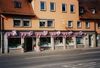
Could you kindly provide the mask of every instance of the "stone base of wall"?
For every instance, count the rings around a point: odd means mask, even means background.
[[[9,48],[9,53],[24,53],[24,52],[23,48]]]

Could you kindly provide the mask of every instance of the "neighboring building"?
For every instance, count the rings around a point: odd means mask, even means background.
[[[86,15],[87,18],[87,14],[83,14],[84,13],[84,9],[80,9],[83,13],[79,16],[79,4],[81,8],[83,8],[85,7],[80,5],[82,4],[77,0],[0,0],[0,8],[2,12],[0,13],[4,16],[2,22],[4,26],[3,29],[3,36],[4,44],[2,44],[2,52],[6,53],[11,52],[17,51],[21,51],[24,49],[25,52],[32,51],[36,50],[37,51],[48,49],[54,50],[58,49],[75,48],[92,47],[96,47],[96,36],[98,41],[97,43],[99,44],[100,37],[99,36],[100,30],[98,27],[100,26],[99,24],[97,25],[98,22],[94,22],[95,20],[97,21],[97,19],[93,19],[95,18],[95,16],[92,20],[90,16],[89,19],[84,17],[83,15]],[[93,14],[95,13],[94,9],[91,10],[93,10]],[[90,1],[89,3],[91,3]]]
[[[88,42],[89,46],[93,45],[90,43],[95,42],[97,43],[94,45],[99,46],[100,46],[100,9],[99,4],[100,6],[100,1],[98,0],[79,0],[80,12],[80,19],[82,22],[84,26],[83,25],[84,28],[83,29],[88,33],[89,43]]]

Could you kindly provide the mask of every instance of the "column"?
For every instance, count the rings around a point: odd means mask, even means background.
[[[84,47],[87,48],[89,47],[89,37],[88,33],[86,37],[85,35],[84,42]]]
[[[66,48],[66,39],[67,38],[63,37],[63,46],[65,50]]]
[[[6,33],[4,36],[4,53],[8,53],[8,39]]]
[[[36,50],[35,48],[36,52],[40,52],[40,46],[39,48],[40,41],[40,37],[36,37]]]
[[[74,42],[74,48],[77,48],[76,39],[76,37],[73,37],[73,42],[74,40],[73,44]]]
[[[24,38],[21,38],[21,42],[22,52],[24,52]]]
[[[54,42],[54,37],[51,37],[51,49],[54,50],[55,49]]]
[[[96,47],[96,35],[94,34],[93,33],[92,38],[91,47]]]

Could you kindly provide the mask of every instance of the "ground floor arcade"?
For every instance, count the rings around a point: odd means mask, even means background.
[[[3,53],[14,52],[14,50],[18,51],[19,52],[25,52],[34,51],[39,52],[43,50],[49,50],[47,49],[51,50],[64,49],[79,48],[95,47],[96,47],[96,36],[95,32],[89,32],[75,31],[77,32],[73,31],[8,31],[10,32],[5,32],[4,37],[4,45],[2,50],[5,52]]]

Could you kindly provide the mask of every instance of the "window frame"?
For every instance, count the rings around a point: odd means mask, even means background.
[[[85,24],[86,28],[90,28],[90,21],[86,21]],[[88,26],[87,24],[88,22]]]
[[[14,1],[14,8],[21,8],[22,7],[22,3],[19,1]]]
[[[44,1],[40,1],[40,7],[40,11],[46,11],[46,2]],[[41,3],[44,3],[44,8],[43,10],[41,4],[42,6],[42,4]]]
[[[62,3],[62,12],[67,12],[67,4],[66,3]],[[65,9],[65,11],[63,11],[63,10],[63,5]]]
[[[76,44],[78,45],[82,45],[83,44],[82,40],[83,42],[83,37],[76,37]],[[77,42],[80,41],[79,43]]]
[[[70,4],[70,11],[71,13],[75,13],[75,5],[74,4]],[[73,9],[72,11],[72,7],[73,5]]]
[[[55,2],[50,2],[50,11],[52,12],[56,11],[56,6]],[[54,9],[52,11],[51,7],[51,4],[53,4],[54,8],[53,6]]]
[[[31,27],[32,25],[32,23],[30,19],[22,19],[22,26],[25,27]],[[29,21],[29,26],[24,26],[24,21]]]
[[[22,20],[20,19],[13,19],[13,27],[22,27]],[[15,24],[14,20],[19,20],[20,21],[20,25],[19,26],[15,26],[14,22]]]
[[[100,23],[98,21],[97,26],[100,30]]]
[[[82,28],[82,22],[81,21],[77,21],[77,28]],[[78,27],[78,23],[80,23],[79,25]]]
[[[73,26],[73,21],[68,21],[67,23],[67,27],[70,28],[74,27]],[[69,23],[71,23],[71,26],[69,26]]]

